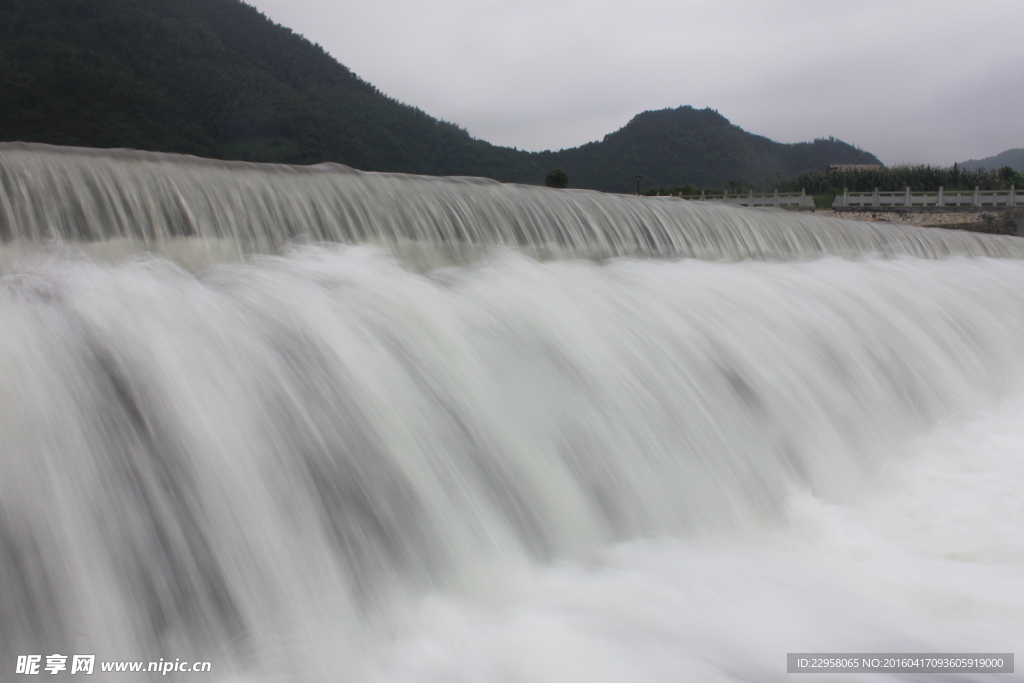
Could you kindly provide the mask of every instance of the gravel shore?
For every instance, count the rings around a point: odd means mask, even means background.
[[[813,212],[818,215],[875,222],[886,222],[927,227],[937,227],[1000,234],[1018,234],[1014,216],[1006,212],[966,212],[946,213],[882,211],[878,212],[860,211],[835,211],[831,209],[824,209]]]

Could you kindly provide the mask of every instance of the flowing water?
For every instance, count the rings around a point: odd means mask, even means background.
[[[12,680],[19,655],[96,654],[95,680],[355,682],[786,681],[786,652],[1013,652],[1024,628],[1024,241],[684,202],[433,178],[214,162],[164,155],[5,145],[0,152],[0,506],[0,680]],[[103,673],[99,661],[211,661],[210,673]],[[923,674],[845,674],[841,680],[932,680]],[[942,680],[986,680],[975,673]]]

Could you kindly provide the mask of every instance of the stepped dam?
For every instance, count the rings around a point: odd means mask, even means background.
[[[1024,239],[654,198],[359,171],[336,165],[292,167],[214,161],[164,154],[3,144],[0,155],[0,679],[16,681],[33,662],[46,680],[78,680],[73,657],[93,656],[96,681],[213,681],[220,683],[785,681],[787,653],[1012,653],[1024,628]],[[933,680],[934,673],[844,674],[872,682]],[[1020,674],[961,673],[947,680],[1007,680]]]

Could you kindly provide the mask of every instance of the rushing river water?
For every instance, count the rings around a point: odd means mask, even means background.
[[[787,652],[1013,652],[1024,627],[1024,240],[824,219],[790,213],[446,179],[225,163],[158,155],[7,145],[0,152],[0,533],[0,680],[13,680],[18,656],[96,654],[95,680],[549,683],[818,680],[814,674],[786,674]],[[107,673],[101,662],[210,661],[210,673]],[[824,680],[935,680],[927,674],[846,674]],[[951,674],[942,680],[987,680],[984,674]]]

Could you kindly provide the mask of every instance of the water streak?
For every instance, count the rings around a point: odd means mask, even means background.
[[[1024,392],[1024,240],[823,218],[797,213],[501,184],[486,180],[364,173],[333,165],[304,168],[209,161],[173,155],[0,144],[0,534],[0,668],[29,653],[96,653],[100,660],[209,659],[217,681],[572,681],[779,680],[785,650],[1008,647],[1024,632],[1017,596],[1023,593],[1019,444],[1024,442],[1023,407],[983,424],[966,447],[957,422]],[[939,445],[917,458],[913,439],[931,431]],[[195,676],[142,676],[140,680],[195,680]]]
[[[743,259],[790,260],[822,256],[905,255],[932,258],[950,255],[1024,257],[1024,242],[1014,238],[808,216],[781,210],[750,210],[671,198],[651,198],[500,183],[482,178],[446,178],[362,172],[332,163],[309,167],[215,161],[186,156],[121,150],[91,150],[22,143],[0,143],[0,241],[129,241],[135,248],[161,252],[175,249],[172,243],[183,238],[231,244],[240,253],[270,253],[295,240],[377,244],[397,251],[418,247],[444,250],[449,260],[496,247],[514,247],[545,257],[653,256],[737,260]]]
[[[691,539],[727,532],[764,530],[783,522],[792,491],[805,490],[832,504],[857,500],[882,465],[898,457],[908,440],[944,419],[965,415],[1024,389],[1024,266],[1015,260],[821,260],[800,264],[669,262],[541,262],[508,253],[479,266],[418,273],[373,250],[306,248],[289,255],[215,267],[196,277],[159,259],[112,266],[43,257],[4,279],[0,288],[0,429],[3,478],[0,482],[0,661],[28,651],[98,651],[107,659],[195,658],[263,680],[358,680],[419,595],[488,596],[516,583],[510,576],[557,561],[591,562],[611,543],[655,536]]]

